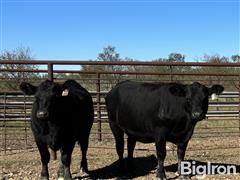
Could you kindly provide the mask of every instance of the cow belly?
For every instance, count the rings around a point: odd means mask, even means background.
[[[56,151],[60,149],[62,145],[61,141],[59,140],[61,139],[53,138],[49,138],[48,143],[49,147],[53,150]]]
[[[171,142],[178,145],[181,144],[185,143],[185,142],[189,141],[193,133],[193,128],[189,130],[184,133],[180,134],[180,132],[177,136],[177,134],[171,134],[168,136],[167,137],[167,141]]]
[[[49,149],[50,148],[54,151],[56,152],[57,151],[61,148],[61,145],[59,144],[51,144],[53,145],[49,145]]]
[[[51,133],[47,134],[38,134],[34,136],[36,136],[36,140],[46,144],[48,147],[55,151],[57,151],[63,147],[63,146],[71,143],[70,139],[73,140],[74,140],[74,136],[70,137],[65,135],[65,136],[60,135],[62,134],[56,133]]]
[[[136,140],[137,141],[144,143],[151,143],[155,141],[154,138],[154,136],[150,133],[146,133],[133,131],[129,130],[125,130],[125,133],[129,136],[130,136]]]

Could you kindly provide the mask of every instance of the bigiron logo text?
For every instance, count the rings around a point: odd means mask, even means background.
[[[212,164],[209,162],[203,164],[199,164],[194,161],[188,162],[190,161],[182,161],[181,164],[181,175],[196,175],[198,179],[199,178],[205,178],[206,175],[223,174],[236,174],[237,169],[235,165],[220,165]]]

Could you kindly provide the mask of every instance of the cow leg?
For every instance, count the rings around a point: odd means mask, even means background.
[[[58,180],[63,180],[64,178],[64,164],[63,166],[62,161],[60,161],[58,172]]]
[[[119,165],[121,173],[123,173],[125,169],[124,168],[124,161],[123,157],[124,149],[124,132],[116,125],[112,122],[110,122],[110,127],[113,133],[115,140],[116,149],[119,159]]]
[[[177,150],[178,162],[178,173],[181,179],[186,179],[187,177],[186,175],[182,175],[181,172],[181,163],[184,159],[187,146],[188,142],[177,146]]]
[[[128,150],[128,154],[127,165],[129,172],[133,172],[134,168],[133,158],[133,154],[136,143],[136,140],[131,137],[128,137],[127,144]]]
[[[49,153],[47,145],[42,143],[43,142],[36,141],[37,146],[41,157],[42,168],[41,173],[41,180],[47,180],[49,179],[48,164],[50,160],[50,153]]]
[[[72,180],[71,171],[70,172],[71,157],[72,153],[75,143],[69,143],[68,146],[62,148],[61,151],[61,159],[63,167],[63,172],[62,174],[64,174],[64,180]],[[58,173],[60,174],[62,173]],[[60,176],[59,178],[61,178]],[[60,167],[61,169],[61,166]]]
[[[166,155],[166,142],[165,138],[159,137],[157,137],[156,140],[156,145],[157,157],[158,161],[157,174],[157,178],[161,180],[166,180],[166,177],[164,167],[164,162]]]
[[[87,139],[85,140],[81,140],[80,143],[81,150],[82,154],[82,158],[80,166],[81,171],[85,173],[88,173],[88,168],[87,159],[86,155],[87,157],[88,143],[88,138],[84,137],[85,138]]]

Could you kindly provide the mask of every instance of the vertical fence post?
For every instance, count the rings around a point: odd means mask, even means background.
[[[52,63],[48,63],[48,79],[51,81],[53,81],[53,64]]]
[[[169,68],[170,66],[170,81],[174,80],[173,79],[172,74],[172,66],[170,64]]]
[[[3,126],[4,130],[4,137],[3,144],[4,150],[4,154],[6,154],[7,148],[7,131],[6,116],[6,103],[7,99],[6,101],[6,95],[7,95],[5,91],[4,96],[4,122]]]
[[[238,84],[239,82],[238,86],[239,98],[239,138],[240,136],[240,74],[239,77]]]
[[[26,97],[24,93],[24,122],[25,130],[24,128],[25,132],[25,146],[27,150],[27,144],[28,140],[27,137],[28,139],[27,134],[27,116],[26,118],[27,114],[26,110],[27,112],[26,103]]]
[[[53,77],[54,79],[53,74],[53,64],[52,63],[48,63],[48,80],[53,81]],[[50,152],[50,153],[52,160],[56,160],[57,158],[57,153],[51,149]]]
[[[97,97],[97,116],[98,132],[98,141],[102,141],[102,135],[101,120],[101,109],[100,104],[101,106],[100,101],[101,103],[100,90],[101,90],[100,87],[100,73],[95,74],[97,75],[96,87]]]

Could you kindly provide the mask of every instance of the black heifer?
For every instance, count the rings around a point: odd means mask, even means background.
[[[133,152],[135,147],[136,141],[147,143],[155,142],[158,162],[157,177],[161,179],[166,179],[164,168],[164,161],[166,154],[166,141],[168,141],[176,144],[178,148],[177,151],[179,167],[178,165],[178,171],[180,171],[180,163],[184,158],[187,145],[193,133],[194,128],[197,122],[205,118],[208,108],[208,99],[210,95],[214,93],[219,94],[225,89],[219,85],[214,85],[210,88],[196,82],[190,85],[186,85],[175,83],[162,83],[156,84],[135,82],[129,81],[125,81],[116,85],[106,96],[106,103],[109,119],[110,126],[116,141],[116,148],[119,160],[121,170],[124,170],[123,151],[124,153],[124,133],[128,134],[127,148],[128,146],[128,168],[133,167]]]
[[[46,80],[37,87],[24,82],[20,85],[20,89],[27,95],[34,95],[35,99],[32,110],[31,125],[33,133],[41,158],[42,166],[41,179],[49,179],[48,166],[50,158],[48,147],[54,151],[61,150],[61,161],[58,172],[58,178],[72,179],[70,169],[71,155],[76,142],[80,143],[82,154],[81,169],[86,172],[88,171],[86,155],[87,153],[89,137],[90,132],[93,122],[94,114],[92,98],[86,89],[85,89],[74,80],[68,80],[63,84],[58,84],[48,80]]]

